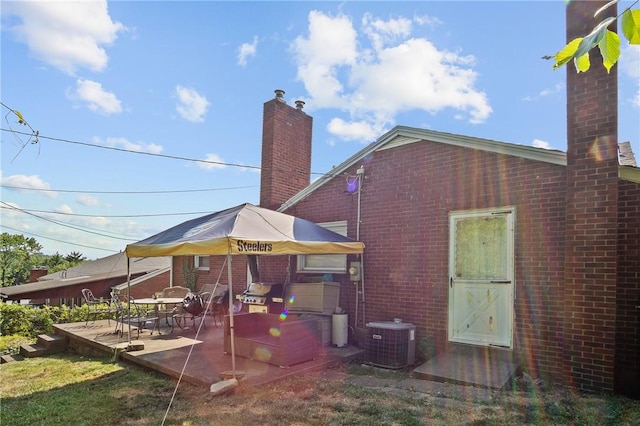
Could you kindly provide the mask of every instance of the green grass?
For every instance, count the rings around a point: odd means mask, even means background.
[[[107,359],[96,359],[66,354],[4,364],[0,367],[1,425],[19,426],[24,425],[162,425],[166,415],[165,425],[323,425],[334,426],[351,425],[416,425],[598,425],[611,426],[640,425],[640,402],[616,396],[583,395],[560,388],[511,390],[497,393],[492,403],[446,398],[413,392],[399,392],[392,386],[380,389],[346,383],[343,379],[353,374],[402,379],[407,376],[401,372],[387,372],[354,366],[304,374],[275,383],[257,387],[241,383],[234,393],[213,398],[208,390],[181,383],[174,397],[175,382],[167,377],[124,363],[114,363]]]

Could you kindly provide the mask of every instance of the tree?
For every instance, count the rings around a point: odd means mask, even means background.
[[[555,59],[553,68],[557,69],[573,60],[577,72],[587,72],[590,67],[589,52],[597,46],[603,58],[603,63],[608,73],[620,57],[620,38],[617,33],[607,28],[619,18],[617,17],[608,17],[599,23],[587,36],[577,38],[571,41],[562,49],[553,56],[545,56],[544,59]],[[621,26],[622,32],[629,44],[640,45],[640,10],[632,10],[628,6],[621,15]],[[618,0],[613,0],[595,12],[595,17],[613,5],[617,4]]]
[[[30,270],[37,265],[38,260],[37,255],[43,247],[33,238],[28,238],[18,234],[14,235],[3,232],[0,236],[0,253],[1,285],[2,287],[15,285],[28,282]]]
[[[86,261],[86,257],[78,252],[74,251],[64,256],[61,255],[57,252],[53,255],[45,257],[43,264],[47,267],[48,273],[52,273],[68,269],[82,263]]]
[[[86,261],[86,257],[84,256],[79,252],[73,251],[66,255],[64,259],[68,262],[74,266],[83,262]]]
[[[33,238],[28,238],[20,234],[13,235],[6,233],[2,233],[1,238],[0,257],[1,279],[1,286],[3,287],[27,283],[29,281],[30,271],[35,267],[43,266],[47,269],[48,273],[52,273],[73,267],[86,261],[86,257],[79,252],[74,251],[64,256],[57,252],[52,255],[44,255],[40,253],[42,246]]]

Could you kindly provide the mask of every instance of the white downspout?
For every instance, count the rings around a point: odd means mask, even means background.
[[[356,173],[358,177],[358,190],[357,213],[357,217],[356,240],[360,242],[360,234],[361,212],[361,191],[363,182],[364,172],[364,168],[362,165],[357,169]],[[361,281],[362,303],[362,322],[363,328],[366,324],[365,311],[365,292],[364,267],[363,256],[361,253],[360,258],[360,275]],[[356,286],[356,320],[355,325],[357,328],[357,308],[358,292]]]

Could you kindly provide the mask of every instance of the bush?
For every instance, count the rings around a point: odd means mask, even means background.
[[[40,331],[36,332],[34,323],[38,324],[42,324],[42,314],[37,312],[37,309],[33,307],[15,304],[10,304],[0,303],[0,334],[4,336],[9,335],[19,335],[27,337],[36,337]]]
[[[19,335],[2,335],[0,338],[0,354],[4,355],[7,354],[14,354],[18,353],[21,345],[34,343],[36,339]]]
[[[14,335],[18,335],[30,338],[36,338],[39,334],[50,333],[53,331],[53,324],[76,322],[81,322],[86,320],[88,307],[85,305],[70,308],[64,305],[59,307],[55,306],[51,306],[35,307],[26,305],[14,304],[7,304],[0,301],[0,335],[5,336]],[[113,319],[113,314],[108,314],[104,313],[94,319],[106,319],[110,317]]]

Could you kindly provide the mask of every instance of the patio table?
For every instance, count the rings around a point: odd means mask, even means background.
[[[184,298],[166,298],[160,297],[158,298],[146,298],[134,299],[133,302],[138,305],[153,305],[155,311],[158,318],[159,308],[160,305],[172,305],[176,306],[182,304]],[[158,325],[158,333],[160,333],[159,324]],[[165,318],[168,326],[168,318]],[[173,324],[171,324],[171,328],[173,332]]]

